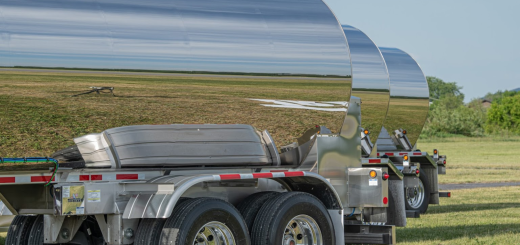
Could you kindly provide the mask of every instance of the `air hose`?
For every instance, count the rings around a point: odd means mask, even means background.
[[[45,163],[54,162],[55,166],[52,171],[53,172],[52,176],[49,180],[45,185],[45,186],[49,186],[50,184],[54,179],[58,169],[58,162],[57,160],[52,158],[44,157],[16,158],[1,158],[0,156],[0,163]]]

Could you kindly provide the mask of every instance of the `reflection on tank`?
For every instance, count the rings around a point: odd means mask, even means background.
[[[411,144],[415,145],[424,125],[429,109],[429,91],[426,79],[421,69],[415,60],[408,54],[400,49],[392,48],[380,48],[386,63],[390,77],[390,103],[387,117],[384,124],[385,128],[392,137],[395,130],[403,129],[407,131],[407,136]]]
[[[277,145],[289,144],[314,125],[324,125],[338,134],[345,117],[345,111],[316,111],[297,108],[267,107],[261,105],[268,103],[251,99],[286,101],[349,101],[352,81],[349,50],[341,26],[329,8],[320,0],[280,0],[275,2],[231,0],[226,2],[206,0],[190,1],[186,0],[166,1],[159,0],[139,1],[108,0],[99,2],[73,1],[57,2],[48,0],[34,1],[1,1],[0,31],[0,66],[9,67],[70,68],[139,71],[172,73],[171,82],[178,87],[174,95],[181,106],[169,108],[178,112],[179,118],[170,119],[169,123],[235,124],[249,124],[260,130],[268,129]],[[168,123],[163,121],[152,123]]]
[[[264,102],[273,104],[262,104],[262,106],[270,107],[283,108],[305,109],[309,110],[322,111],[326,111],[333,112],[331,111],[340,112],[347,112],[348,102],[340,102],[342,101],[331,102],[323,101],[325,102],[303,101],[276,100],[256,99],[250,99],[252,100]]]
[[[360,98],[363,104],[361,108],[362,122],[362,127],[370,131],[370,140],[374,145],[387,115],[388,107],[390,96],[390,90],[389,77],[385,62],[377,46],[366,34],[352,26],[346,25],[342,25],[350,50],[353,74],[353,82],[352,95]]]

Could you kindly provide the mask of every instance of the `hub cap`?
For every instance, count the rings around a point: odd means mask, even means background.
[[[321,232],[317,223],[312,217],[305,215],[298,215],[290,220],[285,229],[282,245],[323,245],[322,236]]]
[[[410,207],[414,209],[419,209],[423,203],[424,201],[425,195],[424,186],[421,180],[419,178],[419,182],[418,187],[414,188],[407,188],[406,195],[407,195],[406,199]]]
[[[234,237],[230,229],[224,224],[216,221],[213,221],[206,224],[199,229],[199,231],[193,241],[193,245],[236,245]]]

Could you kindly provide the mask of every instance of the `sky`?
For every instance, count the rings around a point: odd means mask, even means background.
[[[349,24],[363,31],[380,47],[394,47],[402,49],[410,54],[416,59],[427,76],[435,76],[447,82],[454,82],[463,87],[462,91],[465,95],[466,103],[474,98],[479,98],[490,92],[510,90],[520,87],[520,12],[520,1],[516,0],[489,1],[479,0],[449,0],[428,1],[406,0],[365,0],[361,1],[343,0],[324,0],[329,6],[342,24]]]

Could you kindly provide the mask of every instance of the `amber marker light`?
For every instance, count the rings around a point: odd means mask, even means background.
[[[369,134],[369,131],[368,130],[364,130],[364,134],[367,135]]]
[[[408,161],[408,155],[404,155],[403,159],[405,160],[403,161]]]
[[[405,130],[402,131],[403,134],[407,134],[407,131]]]
[[[434,154],[438,154],[438,153],[437,149],[434,149]]]
[[[371,170],[369,174],[371,178],[373,178],[377,177],[377,172],[375,170]]]

